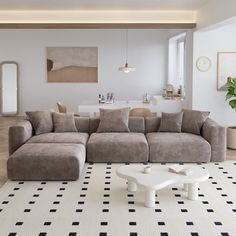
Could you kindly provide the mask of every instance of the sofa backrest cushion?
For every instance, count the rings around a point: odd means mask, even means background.
[[[130,132],[145,133],[145,121],[143,117],[129,117],[128,127],[129,127]],[[95,133],[97,130],[100,122],[100,118],[90,118],[90,134]]]
[[[113,109],[101,109],[100,107],[100,121],[99,126],[96,132],[100,133],[113,132],[130,132],[129,127],[128,129],[129,113],[130,108],[128,106],[127,108]]]
[[[63,132],[77,132],[77,129],[75,124],[74,115],[73,113],[65,113],[67,114],[55,112],[54,111],[53,116],[54,132],[60,133]]]
[[[78,132],[89,133],[90,133],[90,118],[88,117],[75,117],[75,124],[78,131]]]
[[[142,117],[129,117],[129,123],[128,125],[131,133],[132,132],[141,133],[145,133],[145,119]]]
[[[52,112],[50,111],[28,111],[30,112],[26,112],[26,114],[28,117],[34,129],[35,133],[35,135],[37,135],[45,133],[52,132],[53,131],[53,127]]]
[[[181,131],[182,122],[183,116],[183,111],[176,113],[166,113],[162,112],[162,116],[160,125],[159,132],[176,132],[180,133]]]
[[[159,117],[146,117],[145,120],[145,129],[146,133],[158,132],[159,128],[160,128],[161,118]]]
[[[201,129],[204,123],[208,117],[210,113],[211,112],[206,111],[188,110],[183,109],[183,115],[182,128],[182,132],[190,133],[198,135],[202,134],[201,133]]]
[[[100,122],[100,118],[96,117],[97,118],[90,118],[90,122],[89,127],[90,125],[89,129],[89,133],[91,134],[96,132],[98,128]]]

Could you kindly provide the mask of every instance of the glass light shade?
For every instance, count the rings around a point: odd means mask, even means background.
[[[125,65],[121,67],[119,67],[119,71],[121,71],[125,73],[128,73],[136,70],[136,68],[129,66],[128,63],[125,63]]]

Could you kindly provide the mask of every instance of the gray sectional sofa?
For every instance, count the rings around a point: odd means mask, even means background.
[[[92,162],[150,162],[216,162],[225,160],[226,150],[226,140],[225,129],[209,118],[204,122],[200,135],[188,133],[158,132],[161,120],[161,118],[155,117],[146,118],[138,117],[129,117],[129,125],[130,132],[121,133],[117,132],[97,133],[96,131],[99,124],[99,118],[91,118],[75,117],[75,124],[78,132],[70,132],[58,133],[52,132],[36,135],[30,121],[26,120],[19,123],[9,128],[9,158],[7,164],[7,170],[9,179],[16,180],[75,180],[79,178],[85,161]]]

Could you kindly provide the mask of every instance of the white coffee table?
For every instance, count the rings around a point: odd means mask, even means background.
[[[169,172],[168,169],[170,165],[157,165],[152,166],[151,173],[147,174],[143,173],[143,168],[144,170],[145,165],[135,165],[131,164],[129,165],[125,165],[118,168],[116,172],[118,176],[128,181],[128,191],[133,192],[137,190],[137,186],[143,187],[145,190],[145,207],[155,207],[155,192],[158,190],[173,184],[179,183],[184,184],[184,190],[188,192],[188,199],[193,200],[197,200],[198,196],[198,186],[199,182],[206,181],[209,177],[208,171],[200,167],[191,165],[183,166],[187,168],[191,168],[192,172],[190,175],[186,176]]]

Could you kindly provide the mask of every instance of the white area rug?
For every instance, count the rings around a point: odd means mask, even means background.
[[[182,186],[172,186],[162,190],[157,193],[155,209],[143,207],[144,197],[144,192],[140,191],[133,193],[126,192],[126,183],[116,175],[115,171],[121,164],[85,164],[84,172],[81,179],[75,182],[16,182],[8,181],[0,190],[0,236],[118,236],[222,236],[236,236],[236,161],[229,161],[222,163],[216,163],[202,164],[201,166],[210,172],[210,179],[200,185],[198,201],[187,200],[186,193],[182,191]]]

